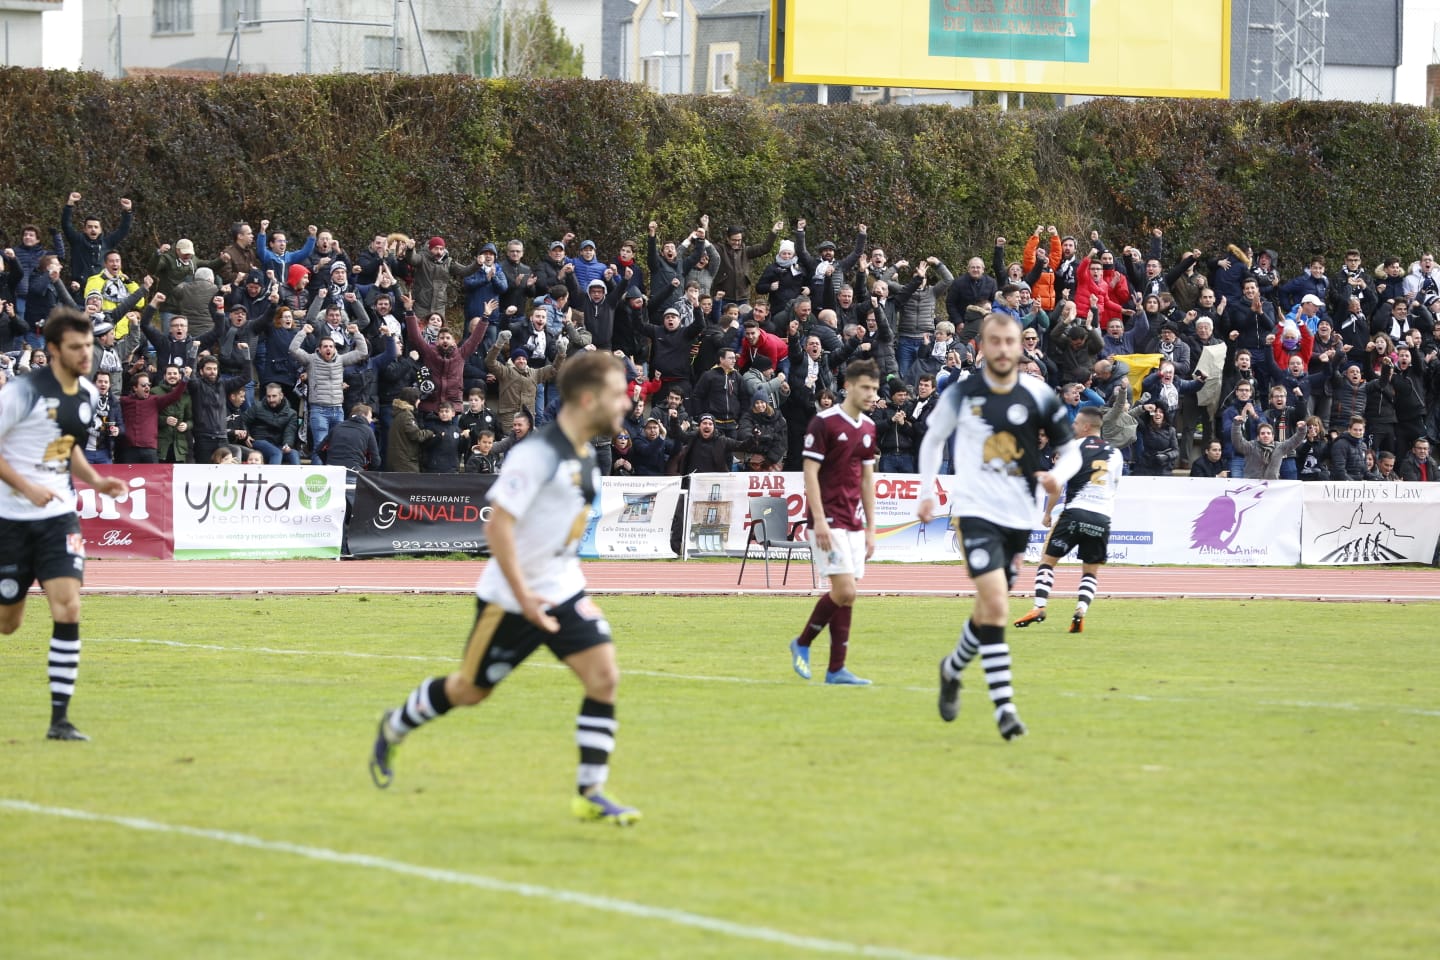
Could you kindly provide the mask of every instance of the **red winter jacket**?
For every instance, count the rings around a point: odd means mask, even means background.
[[[442,357],[436,348],[423,338],[416,315],[413,310],[406,313],[405,318],[409,348],[419,352],[421,360],[428,368],[436,387],[418,407],[425,412],[434,412],[441,401],[447,400],[457,405],[464,399],[463,380],[466,359],[479,347],[488,327],[488,322],[482,319],[477,322],[469,335],[449,357]]]
[[[187,381],[182,379],[169,393],[162,395],[152,394],[144,399],[131,394],[123,395],[120,399],[121,409],[124,417],[125,435],[130,446],[145,449],[154,449],[158,447],[158,424],[159,412],[180,399],[187,389]]]
[[[780,363],[788,356],[788,345],[779,337],[761,328],[758,339],[753,346],[745,336],[741,340],[738,367],[742,371],[748,369],[754,357],[758,354],[763,354],[769,357],[772,363],[772,369],[780,370]]]
[[[1118,270],[1114,271],[1097,285],[1091,279],[1089,271],[1091,260],[1087,256],[1080,264],[1076,271],[1076,283],[1074,299],[1077,308],[1082,315],[1090,310],[1090,295],[1098,295],[1100,303],[1100,315],[1102,324],[1111,319],[1123,319],[1122,311],[1129,306],[1128,284]],[[1118,282],[1114,279],[1119,275]]]

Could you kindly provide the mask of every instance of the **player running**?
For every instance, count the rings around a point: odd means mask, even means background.
[[[599,480],[590,440],[595,436],[616,434],[629,407],[622,364],[607,352],[591,352],[567,362],[558,379],[562,405],[554,421],[509,454],[488,494],[492,513],[486,529],[491,558],[477,582],[478,613],[459,669],[446,677],[426,679],[399,706],[382,714],[369,765],[375,784],[383,788],[392,782],[394,750],[411,731],[459,706],[476,706],[542,643],[575,672],[585,690],[576,728],[579,762],[573,811],[578,818],[628,825],[640,820],[640,811],[617,803],[603,792],[616,733],[615,707],[618,673],[610,626],[588,595],[577,555]]]
[[[1083,567],[1077,602],[1069,630],[1070,634],[1083,632],[1085,617],[1098,589],[1098,569],[1107,560],[1108,542],[1116,494],[1123,467],[1123,454],[1100,437],[1102,414],[1095,408],[1084,408],[1076,414],[1074,429],[1080,444],[1081,469],[1066,485],[1063,511],[1052,527],[1052,513],[1060,498],[1048,496],[1042,523],[1050,530],[1035,577],[1034,608],[1013,623],[1020,629],[1045,620],[1047,603],[1054,581],[1054,567],[1069,553],[1076,550]]]
[[[978,652],[986,677],[1000,735],[1007,741],[1026,732],[1013,701],[1010,651],[1003,636],[1009,616],[1008,596],[1036,518],[1035,486],[1055,497],[1081,464],[1068,413],[1054,392],[1042,380],[1017,374],[1021,353],[1019,324],[1011,316],[991,313],[983,321],[980,339],[984,370],[947,388],[930,417],[920,456],[923,498],[917,510],[920,522],[928,522],[936,514],[935,485],[945,443],[953,436],[952,462],[957,476],[948,493],[958,525],[958,539],[976,590],[976,603],[953,652],[940,661],[939,713],[944,721],[954,721],[960,710],[961,673]],[[1058,454],[1050,472],[1039,470],[1039,433],[1043,430]]]
[[[79,629],[84,562],[83,540],[78,520],[72,474],[107,496],[120,497],[129,489],[122,479],[98,475],[83,454],[99,392],[87,378],[93,355],[92,323],[83,313],[63,308],[51,311],[43,330],[49,364],[11,382],[0,393],[0,554],[0,634],[13,634],[23,622],[27,592],[37,579],[46,596],[53,621],[48,666],[52,709],[47,739],[70,741],[89,740],[68,719],[68,709],[77,679],[81,648]]]
[[[814,638],[829,625],[830,654],[825,683],[841,685],[869,685],[872,681],[856,676],[846,668],[849,634],[857,581],[863,577],[865,563],[875,550],[875,501],[873,473],[877,452],[875,425],[865,413],[873,406],[879,390],[879,367],[873,360],[851,362],[845,370],[846,395],[842,404],[821,411],[810,421],[804,441],[804,479],[817,571],[830,579],[830,591],[820,597],[802,633],[789,643],[793,670],[804,679],[811,679],[810,648]]]

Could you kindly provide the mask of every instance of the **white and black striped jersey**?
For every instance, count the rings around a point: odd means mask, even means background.
[[[33,520],[60,516],[76,511],[76,498],[70,475],[71,453],[76,445],[84,446],[98,398],[97,390],[87,378],[80,378],[73,393],[66,393],[57,381],[51,368],[47,366],[12,381],[0,390],[0,455],[23,478],[60,494],[42,507],[37,507],[23,494],[6,484],[0,484],[0,517],[13,520]]]
[[[929,418],[919,461],[923,491],[933,491],[945,443],[953,437],[952,461],[955,477],[946,477],[952,516],[977,517],[1010,529],[1033,529],[1039,517],[1034,474],[1041,469],[1039,433],[1043,429],[1056,456],[1051,472],[1062,484],[1075,474],[1080,462],[1069,415],[1053,391],[1043,381],[1021,374],[1012,386],[1003,390],[993,387],[983,372],[947,387]]]
[[[556,605],[585,589],[578,556],[579,546],[587,528],[600,476],[590,444],[582,458],[557,424],[552,422],[510,450],[488,495],[489,502],[515,517],[515,548],[521,574],[529,591]],[[522,611],[498,563],[490,561],[475,586],[478,597],[513,613]]]
[[[1064,510],[1083,510],[1109,519],[1113,518],[1115,499],[1123,468],[1123,457],[1120,451],[1098,436],[1092,435],[1079,440],[1080,470],[1067,482],[1064,493]]]

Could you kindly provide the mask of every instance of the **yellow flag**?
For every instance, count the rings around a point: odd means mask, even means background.
[[[1159,367],[1164,358],[1161,353],[1147,354],[1113,355],[1107,358],[1112,361],[1121,361],[1127,364],[1129,368],[1129,380],[1132,391],[1132,401],[1137,400],[1142,391],[1141,386],[1143,379]]]

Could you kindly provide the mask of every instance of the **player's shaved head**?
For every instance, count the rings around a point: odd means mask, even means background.
[[[1099,433],[1103,422],[1103,416],[1097,408],[1087,407],[1076,412],[1074,423],[1076,434],[1080,436],[1087,436]]]
[[[980,337],[981,347],[988,375],[998,378],[997,382],[1002,384],[1012,382],[1017,371],[1021,353],[1020,336],[1021,326],[1017,319],[1007,314],[990,312],[982,321]]]
[[[981,331],[981,338],[985,337],[995,325],[1013,326],[1018,333],[1021,324],[1016,318],[1006,313],[988,313],[982,322]]]
[[[559,374],[558,385],[563,403],[579,402],[582,395],[600,390],[611,372],[620,373],[623,378],[624,368],[620,361],[611,353],[597,350],[584,352],[564,364]]]

